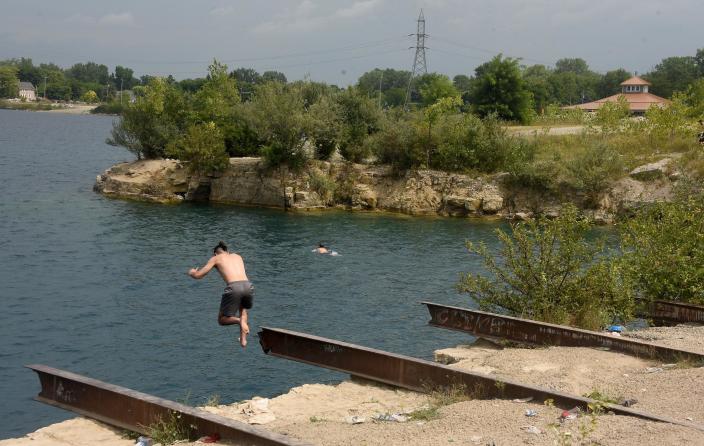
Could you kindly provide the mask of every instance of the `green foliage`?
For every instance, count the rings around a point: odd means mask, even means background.
[[[187,106],[183,93],[163,78],[154,78],[144,90],[143,94],[138,96],[135,103],[125,108],[121,117],[113,126],[111,138],[106,141],[110,144],[122,146],[136,154],[138,158],[160,158],[164,157],[166,146],[180,136],[188,126]]]
[[[675,93],[670,104],[661,107],[655,106],[649,108],[646,113],[646,118],[649,125],[647,129],[652,137],[656,138],[673,140],[676,136],[686,136],[690,135],[694,137],[688,117],[692,114],[686,102],[687,100],[685,95],[679,93]]]
[[[222,171],[228,166],[229,158],[226,152],[222,133],[213,121],[203,124],[196,124],[189,126],[184,134],[168,144],[166,150],[166,155],[186,162],[190,171],[200,174],[206,174],[212,172]]]
[[[86,92],[81,95],[81,101],[85,102],[90,104],[95,103],[98,101],[98,97],[94,90],[87,90]]]
[[[99,105],[90,111],[93,114],[103,114],[120,115],[124,110],[126,106],[116,101]]]
[[[693,82],[689,87],[684,97],[684,101],[689,108],[689,117],[697,119],[704,119],[704,75],[703,77]]]
[[[356,88],[349,88],[336,97],[340,125],[338,146],[342,156],[349,161],[360,162],[369,157],[371,153],[369,145],[365,143],[366,138],[379,129],[380,113],[378,108],[374,101],[362,94]]]
[[[592,131],[604,135],[612,134],[621,130],[624,125],[624,120],[629,116],[630,112],[628,103],[623,95],[619,95],[617,102],[606,102],[597,110],[594,119],[589,123],[598,127],[592,127]]]
[[[341,111],[339,103],[329,95],[325,95],[316,103],[309,108],[310,124],[310,130],[309,134],[315,147],[314,159],[327,160],[334,153],[338,146],[342,124],[340,118]]]
[[[625,320],[631,317],[635,305],[631,284],[620,263],[606,258],[603,240],[588,240],[589,223],[578,218],[576,208],[568,205],[563,207],[562,214],[555,220],[539,220],[512,225],[510,234],[501,230],[496,231],[502,248],[495,257],[483,242],[477,245],[467,241],[467,249],[481,257],[491,278],[471,273],[464,274],[458,285],[458,289],[469,294],[483,309],[493,311],[507,311],[513,315],[552,323],[567,324],[589,329],[599,329],[615,319]]]
[[[269,166],[277,166],[285,164],[295,169],[300,168],[306,163],[308,157],[304,150],[305,137],[309,128],[309,120],[305,112],[303,91],[301,87],[295,85],[287,86],[272,82],[257,86],[252,100],[248,105],[247,109],[251,117],[252,127],[263,142],[262,155]]]
[[[459,98],[459,93],[447,76],[435,73],[431,73],[424,76],[419,80],[417,88],[421,98],[422,104],[427,107],[432,106],[444,99]]]
[[[661,96],[665,97],[669,97],[677,91],[684,92],[690,84],[700,76],[699,69],[696,58],[691,56],[677,56],[663,59],[653,70],[644,76],[649,81],[652,83],[652,91]]]
[[[431,406],[414,410],[407,415],[411,421],[425,421],[425,422],[440,418],[440,414],[437,406]]]
[[[189,425],[183,420],[182,415],[171,410],[165,419],[159,418],[153,423],[147,426],[147,435],[152,439],[155,444],[169,445],[186,440],[190,440],[196,428],[194,425]]]
[[[0,98],[16,98],[19,93],[19,87],[18,68],[13,66],[0,66]]]
[[[578,154],[567,163],[567,169],[570,174],[571,184],[575,189],[585,192],[586,196],[586,201],[588,205],[596,206],[603,191],[605,191],[612,181],[623,175],[624,165],[620,155],[613,147],[603,142],[597,142]]]
[[[337,190],[337,183],[331,178],[323,173],[312,170],[309,175],[310,188],[317,193],[326,204],[331,204]]]
[[[630,265],[641,294],[648,299],[660,299],[704,304],[704,198],[699,194],[692,194],[671,203],[655,203],[640,210],[636,215],[621,226],[622,247],[626,261]]]
[[[542,108],[542,113],[533,118],[532,124],[537,125],[564,125],[568,124],[575,125],[585,123],[586,119],[585,113],[583,110],[576,108],[570,108],[564,109],[557,104],[549,104]]]
[[[502,58],[502,55],[498,55],[488,62],[477,67],[475,71],[475,76],[469,96],[471,102],[474,108],[480,116],[487,116],[495,113],[500,119],[527,123],[530,117],[529,112],[531,108],[531,94],[527,89],[519,68],[519,60],[510,58]]]

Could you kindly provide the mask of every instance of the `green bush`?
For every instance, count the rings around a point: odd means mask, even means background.
[[[190,171],[201,174],[206,174],[212,172],[222,171],[228,166],[229,158],[225,150],[225,146],[221,132],[213,122],[203,124],[198,124],[190,126],[184,135],[169,143],[166,150],[167,155],[186,162]]]
[[[657,203],[640,210],[635,217],[625,222],[621,227],[622,245],[626,261],[631,267],[641,294],[648,299],[661,299],[704,304],[704,198],[700,194],[683,197],[671,203]]]
[[[482,258],[490,276],[468,273],[464,275],[458,285],[460,291],[468,293],[485,311],[507,311],[513,315],[552,323],[567,324],[589,329],[599,329],[616,319],[627,320],[633,315],[634,299],[630,277],[619,260],[608,258],[603,240],[588,239],[589,223],[579,219],[576,208],[570,205],[564,205],[561,216],[554,220],[544,219],[512,225],[510,233],[496,230],[502,248],[494,256],[483,242],[477,245],[467,241],[467,248]]]
[[[574,188],[585,192],[587,205],[597,206],[599,198],[603,191],[607,189],[611,181],[623,175],[624,167],[621,157],[618,152],[609,145],[603,142],[588,146],[586,150],[580,152],[572,159],[567,164],[567,169],[570,175],[571,184]]]

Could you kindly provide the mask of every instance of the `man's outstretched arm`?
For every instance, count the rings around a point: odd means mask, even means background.
[[[200,279],[206,276],[211,269],[215,266],[215,257],[212,257],[201,269],[191,268],[188,273],[190,277],[196,279]]]

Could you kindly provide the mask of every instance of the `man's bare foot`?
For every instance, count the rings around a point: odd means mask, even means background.
[[[240,333],[239,341],[240,343],[243,348],[247,346],[247,332],[243,331],[245,330],[243,328]]]

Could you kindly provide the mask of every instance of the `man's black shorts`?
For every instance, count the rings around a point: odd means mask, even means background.
[[[225,316],[236,316],[240,308],[251,309],[253,305],[254,287],[250,282],[245,280],[246,281],[236,281],[228,283],[224,290],[221,301],[220,312]]]

